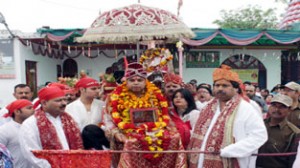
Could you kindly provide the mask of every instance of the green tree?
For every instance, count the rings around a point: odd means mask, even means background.
[[[240,9],[236,10],[228,10],[230,11],[222,10],[221,13],[221,20],[215,20],[213,23],[217,24],[220,28],[230,28],[251,29],[255,29],[253,28],[260,29],[274,29],[278,23],[278,19],[276,15],[275,10],[274,8],[270,8],[266,10],[262,10],[261,7],[257,6],[252,6],[250,5],[245,8]]]

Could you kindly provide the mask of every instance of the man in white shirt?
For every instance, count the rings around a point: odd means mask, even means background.
[[[96,99],[100,91],[100,86],[99,82],[92,78],[88,77],[84,77],[79,80],[75,85],[75,89],[79,90],[80,92],[80,97],[72,103],[68,104],[66,108],[66,112],[72,116],[77,123],[81,131],[82,131],[84,127],[90,124],[98,125],[98,124],[102,122],[102,111],[104,104],[104,102],[100,100]]]
[[[19,138],[22,153],[27,160],[31,162],[35,167],[46,168],[51,167],[47,160],[39,159],[34,156],[31,151],[34,150],[68,150],[70,149],[75,150],[83,148],[82,140],[78,126],[71,116],[65,112],[65,108],[67,103],[64,91],[57,87],[45,87],[38,92],[38,101],[42,106],[35,113],[35,114],[24,121],[21,127]]]
[[[34,113],[33,105],[32,104],[29,100],[23,99],[19,99],[9,104],[6,108],[8,111],[6,117],[10,117],[13,119],[0,127],[0,143],[1,143],[7,147],[11,154],[13,158],[13,163],[14,167],[19,168],[29,168],[31,164],[26,160],[20,151],[20,146],[18,136],[20,129],[21,125],[25,119],[26,119]]]
[[[237,73],[230,70],[231,68],[225,65],[221,65],[221,68],[217,68],[213,73],[214,89],[214,94],[215,98],[204,107],[195,126],[188,149],[195,150],[199,150],[207,152],[211,152],[211,154],[201,154],[197,153],[189,154],[189,168],[216,167],[228,167],[230,168],[238,166],[241,168],[255,168],[256,157],[251,155],[257,152],[259,147],[265,143],[267,139],[267,132],[262,118],[257,113],[255,109],[238,94],[239,87],[242,83]]]
[[[14,91],[13,95],[17,100],[21,99],[25,99],[31,101],[33,94],[30,87],[28,85],[24,84],[19,84],[14,87]],[[6,108],[2,108],[0,111],[0,126],[6,123],[11,120],[11,117],[6,117],[6,118],[2,116],[8,113],[8,110]]]

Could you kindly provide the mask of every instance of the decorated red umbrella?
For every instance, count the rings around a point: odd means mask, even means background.
[[[186,26],[177,16],[167,11],[161,9],[149,7],[138,4],[128,6],[111,10],[103,13],[94,21],[90,28],[87,29],[83,36],[76,39],[77,42],[94,42],[115,43],[113,44],[122,43],[135,43],[139,41],[161,40],[165,40],[168,42],[176,42],[180,37],[186,38],[190,38],[194,36],[194,34],[191,29]]]

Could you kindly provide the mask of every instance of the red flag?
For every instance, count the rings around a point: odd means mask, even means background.
[[[124,59],[125,71],[127,69],[128,65],[127,57],[125,56],[122,58]]]
[[[180,8],[181,8],[183,4],[183,0],[179,0],[178,3],[177,13],[177,17],[179,17],[180,12]]]

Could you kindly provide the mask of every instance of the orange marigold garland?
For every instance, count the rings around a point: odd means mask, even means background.
[[[167,101],[162,94],[161,90],[147,80],[146,83],[146,93],[141,97],[137,97],[134,93],[130,92],[126,86],[126,82],[116,88],[116,90],[112,93],[111,98],[110,104],[112,108],[112,112],[111,114],[114,122],[122,132],[130,138],[136,138],[141,144],[143,150],[154,151],[158,151],[167,150],[170,142],[170,133],[165,128],[168,124],[170,119],[168,113],[168,105]],[[143,108],[151,108],[153,107],[157,108],[158,119],[156,123],[151,122],[147,122],[143,124],[139,125],[135,125],[131,123],[130,116],[130,109]],[[160,160],[162,154],[143,154],[144,158],[154,163]]]

